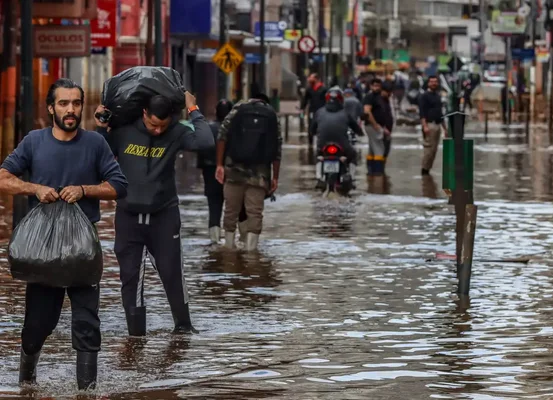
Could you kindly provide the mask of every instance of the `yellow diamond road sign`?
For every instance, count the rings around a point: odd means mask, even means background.
[[[212,60],[222,71],[228,74],[235,70],[244,60],[244,58],[241,53],[228,43],[225,43],[214,56]]]

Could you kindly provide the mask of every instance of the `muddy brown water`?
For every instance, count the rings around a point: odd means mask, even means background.
[[[101,307],[103,346],[99,363],[99,388],[87,398],[122,399],[483,399],[553,399],[552,375],[553,355],[553,281],[549,261],[553,208],[553,153],[544,150],[528,152],[518,129],[507,134],[496,128],[487,144],[476,134],[475,196],[479,209],[471,298],[460,301],[456,295],[456,281],[452,262],[435,260],[436,253],[454,253],[454,216],[441,188],[440,157],[434,176],[420,180],[419,171],[421,148],[416,132],[406,129],[396,134],[387,178],[366,181],[363,166],[359,166],[358,189],[350,199],[323,199],[314,190],[313,156],[294,136],[285,147],[281,183],[276,203],[266,202],[265,229],[257,256],[208,246],[206,201],[202,193],[202,179],[188,155],[177,161],[183,240],[193,319],[201,334],[188,337],[171,335],[171,315],[159,280],[151,267],[148,272],[145,297],[148,311],[148,337],[128,338],[121,305],[117,266],[113,252],[113,204],[105,204],[99,228],[106,258]],[[38,385],[31,394],[21,393],[17,385],[19,337],[24,311],[24,286],[9,276],[5,241],[0,250],[0,398],[78,398],[75,381],[75,352],[71,349],[69,308],[65,308],[56,332],[47,341],[38,368]],[[528,264],[491,261],[525,256],[533,258]],[[365,154],[365,145],[359,145],[359,152]]]

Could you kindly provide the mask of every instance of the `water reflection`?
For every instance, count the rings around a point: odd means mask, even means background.
[[[367,188],[368,193],[376,194],[387,195],[391,194],[391,180],[388,175],[376,176],[371,176],[367,175]]]
[[[277,297],[272,289],[279,286],[281,282],[276,272],[271,258],[260,253],[247,253],[237,250],[229,250],[222,247],[209,252],[205,260],[201,265],[202,278],[199,290],[202,295],[216,298],[230,303],[235,302],[244,306],[254,307],[274,301]]]
[[[438,186],[436,182],[436,181],[432,175],[424,175],[421,177],[422,187],[422,196],[428,198],[435,199],[439,198],[439,193]]]

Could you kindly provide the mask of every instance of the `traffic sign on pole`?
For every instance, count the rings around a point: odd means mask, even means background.
[[[306,35],[307,36],[302,36],[300,40],[298,42],[298,48],[301,52],[306,53],[312,53],[316,46],[316,42],[314,38],[310,36]]]

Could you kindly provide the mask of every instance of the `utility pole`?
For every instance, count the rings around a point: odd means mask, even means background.
[[[301,33],[302,37],[306,35],[308,31],[308,0],[302,0],[300,5],[301,19],[301,28],[302,26]],[[306,79],[308,75],[309,61],[309,57],[308,53],[304,53],[303,62],[303,70],[304,80],[303,82],[306,88],[307,86]]]
[[[487,28],[487,10],[485,0],[479,0],[479,25],[480,30],[479,47],[480,76],[481,74],[480,81],[483,82],[484,71],[485,63],[485,57],[484,53],[485,45],[485,38],[484,34]]]
[[[534,56],[532,60],[532,65],[530,71],[530,106],[528,111],[530,115],[529,117],[530,121],[534,121],[535,100],[536,88],[536,43],[536,28],[538,15],[537,4],[537,0],[531,0],[531,10],[530,19],[532,24],[531,28],[531,45],[534,52]]]
[[[322,76],[324,73],[324,66],[323,43],[324,21],[324,5],[323,0],[319,0],[318,10],[319,8],[318,17],[318,31],[319,53],[320,62],[318,70],[320,75],[323,79],[323,81],[326,85],[327,82],[324,82],[325,79]]]
[[[33,129],[34,125],[33,88],[33,23],[32,18],[33,0],[20,0],[20,10],[21,20],[20,24],[21,40],[20,48],[21,58],[21,70],[20,103],[21,117],[19,125],[21,132],[19,136],[21,139]],[[13,229],[21,221],[28,211],[28,204],[26,196],[15,196],[13,206]],[[28,182],[29,177],[27,171],[22,178]],[[14,140],[14,145],[19,141]],[[15,135],[19,135],[16,130]],[[6,45],[11,45],[7,42]]]
[[[155,8],[154,12],[155,16],[155,66],[162,66],[164,63],[162,40],[162,26],[163,22],[162,9],[162,0],[154,0],[155,2],[154,8]]]
[[[261,59],[259,66],[259,89],[261,93],[266,94],[266,68],[265,45],[265,0],[260,0],[260,19],[259,23],[260,31],[260,44],[259,51]]]
[[[357,16],[358,2],[360,0],[355,0],[354,7],[352,14],[351,28],[350,33],[350,47],[351,53],[350,57],[351,57],[350,63],[351,67],[350,76],[350,80],[355,78],[355,65],[357,49],[356,42],[356,28],[355,28]]]
[[[145,64],[149,66],[153,65],[154,52],[153,45],[153,40],[154,8],[154,0],[148,0],[147,9],[147,36],[145,50]]]
[[[340,68],[339,71],[339,84],[343,87],[345,86],[344,77],[344,67],[343,69],[344,64],[343,60],[344,52],[344,22],[345,16],[343,12],[344,8],[340,2],[339,23],[340,42],[339,47],[339,60],[338,60]],[[341,0],[346,1],[348,0]]]
[[[334,62],[333,54],[333,50],[335,27],[335,17],[336,9],[335,5],[337,0],[331,0],[330,7],[330,32],[329,36],[328,45],[329,50],[328,53],[328,58],[325,67],[325,78],[323,81],[327,81],[329,77],[333,77],[337,75],[336,69],[336,65]]]
[[[219,0],[219,48],[225,45],[226,41],[226,0]],[[220,68],[218,71],[218,95],[219,99],[227,98],[227,76]]]

